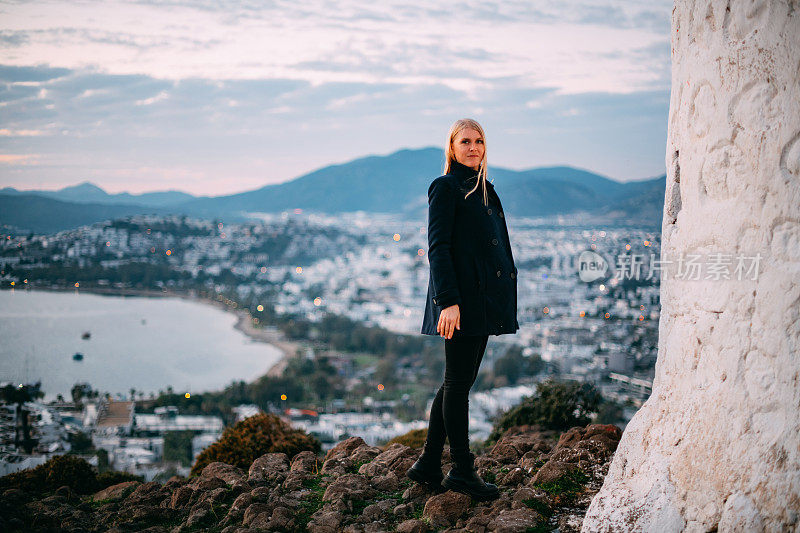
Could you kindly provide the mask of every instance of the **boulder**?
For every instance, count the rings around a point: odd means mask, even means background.
[[[289,472],[296,473],[317,474],[319,465],[317,457],[312,451],[301,451],[292,458]]]
[[[93,494],[92,498],[95,502],[107,500],[112,501],[116,501],[121,499],[134,490],[141,482],[137,481],[126,481],[105,488]]]
[[[290,468],[290,464],[286,453],[275,452],[265,454],[256,459],[251,465],[248,474],[247,481],[252,484],[257,484],[261,483],[270,485],[274,485],[282,482],[286,477]]]
[[[534,528],[543,519],[540,515],[531,509],[527,508],[520,508],[515,510],[505,510],[500,512],[494,519],[489,522],[488,527],[491,531],[498,533],[523,533],[530,528]]]
[[[245,481],[247,478],[246,474],[239,468],[222,462],[213,462],[204,467],[200,476],[202,478],[218,478],[223,480],[226,484],[231,485],[237,482]]]
[[[550,460],[543,465],[532,479],[530,483],[537,485],[556,481],[561,477],[577,470],[578,468],[575,464],[562,462],[555,460]]]
[[[357,474],[346,474],[332,481],[326,489],[322,499],[324,501],[338,501],[367,500],[371,498],[375,495],[375,491],[369,485],[369,483],[364,476]]]
[[[411,519],[401,522],[396,528],[396,533],[426,533],[430,530],[427,525],[424,521],[416,519]]]
[[[413,464],[420,453],[409,447],[399,443],[394,443],[384,451],[373,458],[370,462],[363,465],[359,468],[359,473],[371,476],[375,476],[384,475],[390,471],[394,473],[398,478],[404,477],[406,472]]]
[[[438,528],[450,527],[468,510],[471,500],[470,496],[449,490],[441,494],[435,495],[428,499],[423,510],[423,517],[428,519],[433,527]]]

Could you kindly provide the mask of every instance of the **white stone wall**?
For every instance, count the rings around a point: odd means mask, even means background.
[[[800,242],[800,0],[676,0],[672,17],[672,86],[666,155],[667,183],[664,217],[662,259],[669,261],[697,253],[701,267],[700,279],[680,279],[674,263],[662,279],[662,313],[659,325],[659,349],[653,394],[626,428],[604,484],[588,510],[582,531],[702,532],[711,531],[800,531]],[[757,271],[736,276],[737,255],[751,257],[761,255]],[[713,258],[715,253],[730,254],[729,281],[721,274],[726,256]]]

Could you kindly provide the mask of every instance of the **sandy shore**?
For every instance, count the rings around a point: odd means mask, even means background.
[[[192,302],[206,304],[236,315],[237,321],[234,327],[255,341],[269,344],[279,349],[282,353],[281,358],[267,371],[266,376],[279,377],[287,365],[288,358],[293,357],[300,348],[299,343],[285,339],[279,329],[274,326],[255,327],[249,313],[241,309],[231,309],[222,302],[210,299],[178,292],[135,289],[128,289],[93,287],[69,288],[32,287],[30,288],[16,288],[11,290],[30,290],[56,292],[72,292],[76,291],[109,296],[162,298],[162,297],[179,298]]]

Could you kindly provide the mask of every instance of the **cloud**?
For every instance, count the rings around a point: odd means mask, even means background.
[[[325,165],[373,153],[389,153],[400,147],[440,146],[448,125],[457,117],[474,116],[491,132],[492,163],[520,168],[555,163],[575,164],[623,179],[661,174],[670,78],[669,25],[671,3],[664,0],[562,0],[481,2],[458,5],[418,0],[273,2],[200,0],[110,0],[103,2],[51,2],[45,10],[36,2],[5,4],[0,42],[5,64],[0,66],[0,106],[3,150],[13,154],[39,154],[34,158],[5,161],[0,182],[51,180],[61,186],[90,178],[110,190],[146,190],[154,183],[202,194],[230,193],[284,180]]]
[[[68,68],[55,68],[47,66],[26,66],[0,65],[0,81],[7,83],[32,82],[40,82],[50,80],[64,76],[71,72]]]
[[[493,79],[519,73],[530,87],[557,87],[559,91],[573,93],[600,90],[615,92],[656,88],[663,81],[658,73],[668,58],[630,68],[632,43],[647,46],[668,36],[669,2],[632,2],[544,1],[532,6],[529,1],[482,2],[457,6],[424,2],[311,1],[300,4],[284,2],[186,2],[56,2],[44,13],[33,4],[16,4],[8,7],[6,36],[16,51],[13,63],[50,62],[57,66],[78,69],[93,65],[110,74],[147,74],[160,79],[206,78],[211,79],[294,79],[315,84],[346,81],[371,83],[444,84],[469,93],[491,85]]]
[[[46,135],[46,132],[39,130],[18,130],[0,129],[0,136],[9,137],[26,137]]]
[[[0,164],[7,165],[21,165],[34,164],[36,160],[37,156],[36,154],[0,154]]]

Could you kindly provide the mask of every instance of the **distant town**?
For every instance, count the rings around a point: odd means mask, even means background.
[[[240,223],[175,216],[137,215],[43,236],[6,228],[0,234],[0,287],[7,290],[61,290],[188,297],[215,304],[239,315],[239,328],[248,335],[281,348],[285,358],[255,383],[233,383],[224,390],[191,395],[176,391],[102,391],[100,384],[76,383],[72,395],[45,402],[35,383],[22,383],[18,376],[0,376],[0,387],[30,391],[29,399],[14,401],[9,391],[0,410],[0,475],[43,463],[54,454],[83,453],[97,466],[131,472],[151,480],[176,473],[186,475],[195,457],[233,423],[261,411],[275,413],[321,440],[323,448],[354,434],[374,445],[427,425],[425,418],[444,369],[439,338],[419,334],[428,280],[426,221],[360,212],[330,216],[295,210]],[[605,399],[596,420],[624,427],[651,392],[658,341],[659,274],[653,263],[660,255],[660,234],[629,227],[591,226],[584,220],[563,216],[546,219],[519,218],[508,221],[518,277],[518,333],[492,337],[470,400],[471,439],[486,439],[495,417],[536,392],[536,383],[550,377],[592,383]],[[594,251],[605,274],[589,280],[579,274],[579,255]]]

